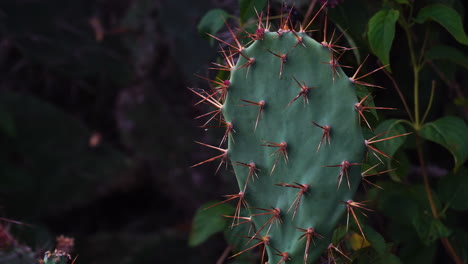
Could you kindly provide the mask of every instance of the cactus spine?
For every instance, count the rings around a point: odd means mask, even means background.
[[[228,195],[226,201],[237,200],[237,205],[233,225],[252,222],[256,229],[247,235],[246,248],[232,256],[236,256],[256,247],[263,248],[262,263],[268,258],[268,263],[314,263],[324,251],[333,247],[330,243],[333,230],[345,212],[353,219],[357,210],[366,210],[363,204],[352,200],[361,180],[361,164],[367,150],[373,150],[376,155],[385,155],[364,139],[361,128],[362,119],[366,122],[364,112],[375,107],[366,106],[367,97],[359,101],[356,94],[359,85],[371,86],[357,78],[358,69],[353,77],[348,78],[338,63],[339,53],[347,49],[324,41],[320,43],[309,37],[306,33],[308,26],[298,31],[291,29],[287,18],[282,22],[278,31],[270,33],[268,18],[265,25],[259,15],[259,25],[255,34],[249,34],[253,42],[244,47],[233,32],[234,45],[215,38],[228,46],[229,51],[223,50],[226,65],[217,65],[219,70],[230,71],[230,79],[222,81],[211,81],[220,85],[212,90],[201,92],[193,90],[205,102],[217,108],[202,117],[210,116],[209,121],[220,117],[226,131],[221,143],[228,142],[227,149],[199,143],[222,152],[216,156],[193,166],[217,160],[232,163],[239,187],[239,194]],[[233,59],[233,55],[238,55],[237,64]]]

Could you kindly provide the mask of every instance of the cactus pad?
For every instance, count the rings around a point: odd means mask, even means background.
[[[217,87],[208,91],[192,91],[202,98],[201,102],[210,104],[217,109],[199,117],[210,117],[206,123],[219,118],[226,131],[219,147],[199,143],[222,152],[218,155],[199,164],[219,160],[233,165],[239,188],[239,193],[227,196],[225,201],[238,200],[233,220],[233,228],[241,224],[251,224],[254,228],[246,235],[246,247],[232,256],[234,257],[254,248],[261,248],[263,264],[267,258],[269,263],[314,263],[325,250],[333,248],[342,253],[330,243],[333,231],[345,212],[357,221],[354,209],[367,210],[363,203],[355,202],[352,199],[365,173],[361,175],[361,164],[368,150],[375,155],[388,156],[371,145],[382,140],[365,140],[361,128],[361,122],[369,125],[363,112],[373,109],[389,109],[369,106],[369,94],[359,101],[355,92],[363,86],[376,86],[361,81],[357,74],[362,66],[357,69],[355,76],[349,77],[341,70],[338,60],[347,49],[324,41],[320,43],[308,36],[305,29],[295,31],[289,28],[287,19],[283,21],[278,31],[270,33],[268,22],[264,26],[260,15],[257,32],[247,35],[253,40],[244,47],[230,28],[235,43],[231,44],[213,36],[227,46],[228,50],[222,50],[226,65],[217,64],[217,69],[231,72],[229,79],[212,81]],[[226,149],[220,147],[228,141]],[[236,54],[238,58],[236,64],[233,59]]]

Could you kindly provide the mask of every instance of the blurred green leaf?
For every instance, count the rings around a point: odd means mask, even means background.
[[[403,4],[410,5],[409,1],[407,0],[397,0],[395,1],[399,4]]]
[[[402,182],[407,177],[411,167],[411,162],[409,159],[408,155],[405,151],[401,150],[395,153],[393,157],[394,157],[396,161],[392,160],[388,162],[387,163],[387,170],[394,169],[396,170],[389,171],[390,178],[394,181],[398,182]]]
[[[346,235],[348,232],[347,227],[345,226],[340,226],[336,228],[333,233],[331,242],[335,245],[338,245],[341,241]]]
[[[404,249],[399,250],[398,254],[402,261],[404,263],[421,264],[434,263],[434,257],[438,251],[437,249],[439,245],[436,242],[428,246],[420,243],[414,243],[414,239],[409,239],[403,242],[407,245]],[[401,252],[405,250],[407,252]]]
[[[420,131],[420,135],[424,138],[428,140],[439,144],[446,148],[453,155],[455,162],[454,170],[457,170],[465,161],[468,157],[468,141],[465,139],[468,134],[468,127],[464,120],[457,117],[451,116],[446,116],[435,121],[425,124]]]
[[[418,215],[431,210],[427,198],[424,185],[420,184],[407,185],[399,183],[386,181],[377,183],[383,188],[383,190],[375,189],[370,192],[368,199],[376,201],[378,209],[393,220],[401,224],[407,225],[413,222],[415,218],[419,217]],[[436,193],[433,192],[433,197],[436,208],[440,211],[441,203]]]
[[[374,190],[370,194],[369,199],[376,201],[378,209],[384,214],[390,218],[393,224],[398,224],[404,226],[410,225],[417,234],[421,242],[428,246],[434,241],[441,237],[447,237],[452,232],[441,221],[433,218],[426,194],[424,185],[420,184],[407,185],[391,182],[378,183],[385,190]],[[441,203],[437,193],[432,192],[435,206],[439,211],[441,207]]]
[[[460,257],[465,260],[468,259],[468,233],[465,228],[462,228],[458,227],[454,229],[453,236],[455,243],[453,243],[457,252],[460,252]]]
[[[434,219],[432,215],[424,214],[420,213],[417,218],[413,218],[413,222],[412,223],[418,234],[422,240],[423,243],[428,246],[438,239],[443,237],[447,237],[451,234],[451,230],[443,224],[440,220]]]
[[[399,11],[391,9],[384,9],[376,13],[369,21],[368,25],[369,29],[367,34],[370,46],[375,55],[379,58],[381,62],[385,65],[390,63],[389,56],[392,44],[394,39],[395,33],[395,24],[398,19],[399,15]]]
[[[233,207],[227,204],[220,204],[211,208],[207,208],[219,202],[215,200],[214,202],[210,202],[203,205],[198,209],[195,215],[192,226],[192,230],[190,234],[189,241],[189,245],[193,247],[199,245],[204,242],[212,235],[219,232],[223,231],[226,227],[227,219],[222,216],[225,215],[230,215],[234,211]]]
[[[225,11],[221,9],[212,9],[207,12],[200,21],[197,28],[200,35],[205,38],[209,38],[210,37],[206,34],[208,33],[212,35],[214,35],[223,27],[224,23],[227,18],[229,14]]]
[[[239,12],[241,24],[245,23],[247,20],[255,16],[255,9],[260,13],[263,9],[265,6],[267,2],[267,0],[239,0]]]
[[[426,52],[425,55],[426,60],[446,60],[457,64],[458,65],[463,67],[468,70],[468,57],[461,51],[454,47],[443,45],[440,45],[433,47]]]
[[[432,4],[421,9],[417,15],[416,22],[423,23],[428,20],[432,20],[438,23],[446,29],[458,42],[468,46],[468,37],[464,31],[462,19],[460,15],[457,11],[450,7],[442,4]]]
[[[362,225],[362,228],[367,240],[376,251],[379,255],[385,255],[386,253],[386,243],[384,239],[381,234],[380,234],[371,227],[366,225]]]
[[[452,173],[443,178],[439,181],[438,188],[438,193],[441,199],[446,205],[455,210],[468,210],[468,170],[462,167],[457,173]]]

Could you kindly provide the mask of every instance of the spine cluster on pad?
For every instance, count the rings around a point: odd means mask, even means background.
[[[264,25],[260,15],[258,28],[254,34],[248,33],[252,41],[244,47],[230,28],[234,41],[229,43],[212,36],[226,46],[222,51],[226,64],[216,64],[216,69],[230,72],[229,79],[210,81],[217,86],[207,91],[191,90],[200,97],[200,103],[210,104],[215,109],[199,117],[207,120],[204,125],[215,121],[226,131],[218,146],[197,142],[207,147],[217,150],[219,154],[194,166],[213,161],[219,161],[218,170],[223,163],[232,164],[239,187],[239,193],[226,196],[225,202],[237,201],[236,212],[232,217],[234,229],[239,224],[252,224],[254,228],[246,235],[245,249],[233,254],[232,258],[258,247],[262,253],[262,263],[314,263],[325,251],[344,253],[330,243],[332,232],[345,212],[355,220],[357,210],[368,210],[363,204],[352,200],[359,185],[366,173],[361,173],[361,165],[368,151],[379,157],[387,155],[370,144],[377,142],[376,137],[365,141],[361,128],[361,123],[369,124],[365,118],[365,112],[371,109],[389,109],[368,106],[368,96],[360,100],[356,96],[357,85],[374,86],[359,80],[365,76],[357,77],[360,66],[353,77],[348,78],[337,61],[347,48],[337,46],[331,41],[317,42],[306,34],[308,26],[298,31],[291,29],[289,20],[282,21],[278,30],[271,33],[268,21]]]

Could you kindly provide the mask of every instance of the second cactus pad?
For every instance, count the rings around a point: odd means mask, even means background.
[[[330,243],[333,230],[347,208],[345,202],[352,198],[361,180],[360,164],[364,157],[366,148],[360,125],[359,114],[355,109],[357,88],[336,63],[333,51],[329,45],[317,42],[304,33],[289,31],[267,32],[245,49],[240,50],[241,54],[235,68],[231,72],[227,96],[222,108],[224,120],[233,127],[229,139],[227,155],[233,164],[242,199],[246,202],[248,214],[240,217],[251,217],[256,229],[245,236],[251,237],[247,248],[260,242],[266,245],[269,263],[277,263],[283,260],[289,263],[311,263],[320,256]]]

